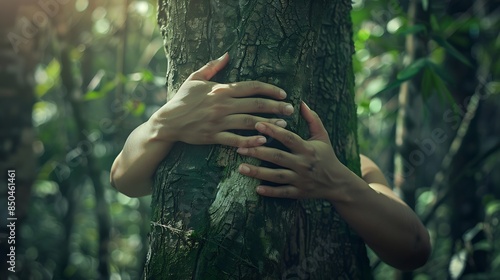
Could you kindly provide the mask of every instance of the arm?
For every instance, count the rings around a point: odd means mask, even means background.
[[[287,124],[283,119],[270,119],[249,115],[253,113],[270,113],[288,115],[293,114],[293,106],[282,101],[286,96],[285,92],[280,88],[261,82],[251,81],[228,84],[219,84],[208,81],[227,64],[230,57],[226,54],[217,60],[212,61],[190,75],[172,99],[151,116],[149,120],[135,129],[129,136],[122,150],[113,163],[110,174],[110,182],[117,190],[131,197],[143,196],[151,193],[153,175],[158,165],[169,153],[174,143],[179,141],[194,145],[217,144],[239,147],[249,147],[258,145],[266,139],[261,136],[243,137],[227,131],[234,129],[254,129],[256,122],[270,122],[283,127]],[[252,98],[256,93],[275,99]]]
[[[258,123],[255,128],[260,132],[276,139],[289,148],[292,152],[287,152],[271,148],[263,147],[242,148],[238,149],[238,153],[274,163],[287,169],[271,169],[245,164],[240,165],[239,170],[242,174],[263,180],[275,182],[283,185],[279,187],[257,186],[256,192],[265,196],[299,199],[304,198],[328,199],[339,213],[347,222],[365,241],[382,260],[395,267],[404,270],[415,269],[425,264],[430,253],[430,245],[428,232],[412,210],[387,187],[387,183],[377,166],[370,160],[363,156],[361,160],[363,179],[354,174],[338,160],[330,143],[329,137],[318,116],[303,103],[301,107],[301,111],[309,126],[311,138],[306,141],[294,133],[270,124]]]

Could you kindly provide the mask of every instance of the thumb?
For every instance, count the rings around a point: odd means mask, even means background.
[[[317,114],[308,107],[304,101],[302,101],[301,104],[301,113],[304,118],[308,124],[309,128],[310,136],[310,138],[314,138],[320,140],[328,140],[328,135],[321,120]]]
[[[227,52],[224,55],[217,59],[209,62],[202,67],[198,70],[192,73],[190,77],[187,79],[196,80],[209,80],[222,69],[226,66],[229,60],[229,56]]]

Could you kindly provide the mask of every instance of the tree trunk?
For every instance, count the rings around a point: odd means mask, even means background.
[[[191,146],[178,142],[157,171],[152,199],[152,228],[150,236],[150,248],[144,273],[145,279],[366,279],[371,277],[364,243],[341,218],[329,202],[318,200],[299,201],[259,197],[254,190],[257,180],[242,176],[235,170],[242,161],[258,164],[255,160],[240,156],[232,148],[217,146]],[[226,0],[198,1],[163,1],[159,5],[159,23],[166,42],[166,55],[168,60],[167,83],[169,96],[174,94],[188,75],[207,61],[230,51],[231,63],[214,79],[220,82],[259,80],[281,86],[288,94],[288,101],[298,108],[300,100],[307,100],[322,117],[339,159],[359,174],[359,160],[357,147],[355,106],[353,100],[352,45],[349,1],[269,1],[255,0],[234,2]],[[307,126],[296,112],[288,121],[290,129],[307,139]],[[267,145],[280,146],[275,140]]]

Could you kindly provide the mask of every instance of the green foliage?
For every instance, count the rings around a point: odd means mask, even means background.
[[[38,99],[33,109],[33,121],[38,133],[35,149],[39,157],[38,179],[34,184],[28,219],[20,230],[22,266],[32,273],[32,279],[49,279],[43,275],[54,275],[54,279],[97,279],[99,225],[96,218],[96,200],[84,155],[93,155],[98,163],[100,179],[107,186],[105,197],[112,220],[112,231],[109,243],[111,279],[139,279],[142,272],[149,228],[149,198],[135,199],[119,194],[108,185],[109,169],[129,132],[148,117],[165,99],[163,74],[166,70],[161,37],[156,27],[154,1],[131,0],[126,10],[123,6],[124,1],[98,1],[88,0],[64,8],[71,16],[62,20],[63,26],[53,26],[55,31],[71,22],[71,35],[55,38],[35,73],[35,93]],[[464,106],[457,104],[455,95],[463,91],[454,87],[460,74],[447,63],[452,59],[475,70],[485,66],[491,79],[484,83],[488,93],[497,97],[500,90],[500,73],[498,33],[499,19],[486,10],[482,15],[476,13],[448,14],[437,5],[449,5],[444,1],[421,1],[422,8],[430,13],[428,21],[409,26],[405,7],[392,0],[356,0],[352,14],[356,52],[353,59],[356,82],[356,98],[358,105],[360,151],[374,159],[391,179],[394,145],[394,126],[397,109],[397,92],[404,82],[418,81],[421,96],[434,119],[424,120],[418,124],[421,130],[421,144],[437,128],[444,129],[449,141],[455,133],[443,116],[450,108],[458,120],[463,114]],[[467,264],[457,257],[467,251],[465,244],[477,231],[480,223],[489,238],[473,244],[471,251],[490,251],[490,271],[467,276],[462,279],[496,279],[500,272],[500,179],[494,170],[498,170],[498,153],[492,152],[485,162],[470,172],[488,178],[481,184],[473,186],[484,200],[480,210],[485,219],[470,226],[470,230],[458,240],[451,240],[450,218],[460,209],[451,209],[447,201],[438,207],[428,225],[434,244],[433,254],[429,264],[414,273],[413,279],[444,279],[448,277],[451,258],[459,266]],[[429,187],[448,147],[448,142],[436,143],[435,150],[419,168],[419,175],[426,178],[427,185],[417,186],[415,211],[419,214],[424,213],[442,196]],[[68,93],[61,83],[61,45],[70,45],[70,57],[75,74],[76,92]],[[406,65],[404,46],[407,36],[417,36],[426,45],[427,53]],[[78,131],[67,98],[67,94],[75,94],[81,102],[88,131]],[[391,267],[382,265],[375,269],[376,279],[386,279],[396,273]],[[491,123],[478,130],[494,130],[495,120],[488,119]],[[472,44],[474,53],[463,52],[466,44]],[[124,30],[124,9],[129,12],[127,16],[128,28]],[[77,140],[80,132],[86,135],[87,141]],[[123,34],[127,34],[127,45],[123,46]],[[190,238],[197,239],[197,233],[193,232]],[[488,144],[499,139],[486,139]],[[116,68],[121,59],[122,68]]]

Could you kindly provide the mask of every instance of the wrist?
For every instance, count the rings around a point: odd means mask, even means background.
[[[168,119],[168,114],[164,114],[160,115],[158,111],[151,116],[145,124],[147,127],[148,134],[149,136],[148,140],[151,142],[164,142],[167,144],[172,144],[178,141],[178,133],[175,132],[179,131],[172,126],[173,122]]]
[[[340,164],[332,173],[332,191],[330,191],[326,199],[333,204],[345,203],[349,203],[353,201],[359,192],[363,190],[362,184],[364,184],[363,180],[344,165]]]

